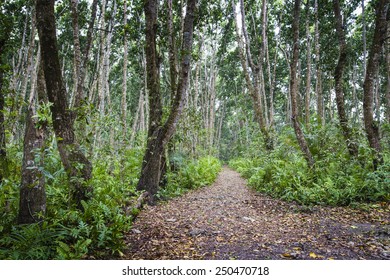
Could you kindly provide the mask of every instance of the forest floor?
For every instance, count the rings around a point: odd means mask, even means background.
[[[215,183],[211,186],[192,191],[182,196],[154,206],[149,206],[141,212],[134,223],[131,231],[126,237],[127,251],[123,258],[128,259],[390,259],[390,209],[376,205],[365,208],[333,207],[303,207],[293,203],[285,202],[251,190],[237,172],[225,167],[219,175]]]

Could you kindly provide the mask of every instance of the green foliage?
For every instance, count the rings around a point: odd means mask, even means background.
[[[390,167],[388,159],[376,172],[372,171],[370,153],[368,148],[362,144],[360,148],[360,155],[358,159],[351,159],[346,151],[342,136],[337,134],[331,127],[327,127],[320,131],[314,132],[308,137],[311,150],[316,159],[316,165],[314,169],[308,168],[305,160],[301,154],[290,131],[285,131],[279,139],[279,145],[270,153],[263,153],[251,158],[237,158],[230,161],[229,165],[235,169],[248,179],[248,183],[257,190],[288,201],[295,201],[303,205],[321,204],[330,205],[349,205],[353,203],[385,201],[390,200]]]
[[[182,194],[191,189],[195,189],[209,185],[214,182],[218,174],[221,169],[221,164],[219,160],[210,156],[206,156],[194,161],[189,161],[184,165],[176,172],[171,172],[167,174],[168,180],[167,186],[159,191],[158,197],[167,199],[166,198],[178,196]]]
[[[93,258],[104,258],[121,255],[123,248],[123,234],[129,230],[132,222],[132,216],[125,213],[125,205],[129,205],[138,194],[135,190],[135,186],[140,169],[143,150],[137,148],[123,151],[121,156],[100,155],[100,159],[94,161],[93,177],[90,182],[94,189],[94,197],[87,202],[82,201],[84,212],[77,209],[69,204],[69,194],[66,175],[58,155],[52,146],[45,151],[45,169],[47,200],[47,215],[44,222],[30,225],[14,225],[17,217],[18,206],[19,184],[20,178],[16,177],[11,180],[4,180],[0,186],[0,207],[1,211],[0,230],[0,259],[75,259],[90,258],[93,254]]]

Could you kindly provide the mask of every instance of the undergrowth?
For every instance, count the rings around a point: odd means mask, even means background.
[[[69,191],[67,178],[56,148],[51,146],[45,150],[45,164],[43,172],[46,180],[47,212],[43,221],[29,225],[17,225],[17,219],[19,196],[20,172],[22,156],[18,147],[9,149],[13,173],[0,184],[0,259],[106,259],[121,256],[124,246],[124,235],[130,230],[132,221],[138,210],[131,207],[140,194],[136,190],[144,150],[140,148],[126,149],[113,155],[103,150],[99,151],[99,156],[93,159],[93,175],[90,184],[93,188],[93,198],[86,202],[82,201],[83,211],[78,210],[75,206],[69,204]],[[186,189],[194,188],[209,184],[214,180],[220,168],[220,163],[216,158],[206,157],[195,161],[191,160],[183,161],[178,171],[168,173],[168,185],[159,194],[161,198],[168,198],[182,193]]]
[[[303,205],[321,204],[326,205],[349,205],[357,203],[390,201],[390,163],[388,153],[384,153],[384,164],[373,172],[372,161],[370,149],[364,144],[359,144],[359,158],[351,158],[346,151],[342,136],[329,126],[320,130],[315,133],[306,135],[311,151],[317,163],[313,169],[309,168],[296,143],[292,129],[287,129],[278,140],[278,144],[273,151],[247,154],[243,157],[230,160],[229,165],[248,179],[249,185],[261,192],[289,201],[295,201]],[[364,134],[360,136],[359,143],[364,143]]]
[[[221,165],[220,161],[216,158],[211,156],[200,157],[198,160],[187,160],[181,159],[178,170],[169,172],[167,175],[167,186],[159,191],[158,198],[165,199],[181,195],[191,189],[195,189],[201,187],[207,186],[214,182],[218,174],[221,169]]]
[[[105,258],[122,254],[123,244],[123,234],[131,228],[132,216],[125,213],[123,205],[127,204],[138,195],[135,189],[135,185],[139,173],[143,151],[139,149],[125,150],[122,158],[108,155],[101,155],[100,160],[94,160],[93,176],[90,183],[94,190],[93,198],[87,202],[82,201],[84,212],[69,204],[69,193],[67,185],[67,178],[58,155],[54,148],[46,149],[45,166],[44,172],[46,179],[47,211],[44,221],[29,225],[17,225],[16,221],[18,208],[18,191],[20,178],[16,177],[6,180],[1,185],[0,206],[2,210],[0,225],[0,259],[71,259],[94,258]]]

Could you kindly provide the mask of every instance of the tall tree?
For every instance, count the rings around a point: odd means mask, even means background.
[[[264,81],[263,69],[262,64],[264,55],[260,55],[260,59],[256,65],[254,61],[251,50],[251,42],[248,33],[245,20],[245,13],[243,0],[240,0],[240,18],[236,11],[236,5],[234,0],[232,0],[232,4],[233,12],[235,17],[236,37],[238,45],[238,50],[244,75],[249,93],[252,99],[256,120],[258,123],[263,136],[266,148],[270,150],[273,148],[273,143],[268,131],[266,119],[264,115],[265,112],[264,107],[264,103],[266,100],[262,98],[264,87],[263,85]],[[263,6],[263,11],[267,11],[264,5]],[[264,53],[262,49],[260,53]],[[265,24],[263,20],[263,25]],[[238,19],[241,18],[241,21]]]
[[[74,100],[73,108],[78,109],[82,103],[82,102],[86,96],[84,92],[84,84],[87,72],[87,66],[90,52],[92,44],[93,30],[96,18],[98,0],[93,0],[91,7],[91,17],[88,26],[85,49],[83,51],[83,59],[78,67],[80,69],[75,68],[75,72],[79,74],[75,85],[76,89]],[[72,20],[73,24],[74,44],[75,46],[80,43],[77,43],[79,35],[78,34],[78,17],[77,0],[72,0]],[[78,61],[80,56],[79,51],[76,46],[74,49],[74,61]],[[73,117],[75,120],[76,114]]]
[[[390,123],[390,38],[390,19],[388,19],[387,22],[387,32],[386,49],[385,54],[386,52],[386,60],[387,78],[386,97],[386,118],[388,123]]]
[[[320,62],[320,45],[319,41],[320,37],[319,30],[318,5],[318,0],[315,0],[314,8],[315,20],[315,53],[316,75],[316,82],[315,89],[317,101],[317,116],[319,124],[325,125],[324,104],[322,90],[322,82],[321,84],[322,74]]]
[[[196,5],[196,0],[187,0],[187,5],[183,28],[180,69],[176,93],[172,104],[168,118],[164,124],[162,121],[162,106],[160,88],[160,80],[159,69],[160,59],[157,49],[158,5],[158,0],[146,0],[144,6],[146,25],[145,29],[146,37],[146,61],[147,85],[149,96],[150,111],[149,116],[149,126],[147,146],[143,161],[140,178],[136,189],[146,191],[149,196],[149,203],[153,203],[158,189],[161,177],[161,159],[163,155],[165,147],[175,131],[179,119],[184,106],[190,70],[191,54],[192,49],[194,20]]]
[[[124,139],[126,139],[127,131],[127,80],[128,69],[127,71],[128,61],[128,45],[127,32],[128,28],[127,23],[127,0],[124,0],[123,8],[124,10],[124,17],[123,21],[124,29],[123,40],[124,44],[123,69],[123,77],[122,96],[121,103],[122,123],[123,135]]]
[[[307,143],[299,123],[298,114],[297,94],[298,90],[297,75],[297,71],[299,56],[299,32],[300,10],[300,0],[295,0],[293,14],[293,22],[292,26],[293,38],[293,48],[291,61],[290,65],[291,71],[290,84],[291,106],[291,117],[295,133],[300,147],[302,151],[309,166],[313,167],[315,162],[307,144]]]
[[[386,38],[387,21],[386,20],[389,3],[388,0],[378,0],[376,8],[375,28],[371,46],[368,57],[366,73],[363,88],[364,92],[363,101],[363,112],[366,135],[370,146],[375,152],[373,161],[374,169],[376,169],[379,165],[383,163],[383,158],[381,152],[381,148],[378,123],[375,122],[373,117],[374,111],[373,101],[374,95],[374,89],[376,69],[378,68],[380,56],[383,44]]]
[[[36,64],[40,69],[36,69],[32,79],[32,85],[30,102],[27,114],[24,141],[23,159],[20,192],[19,207],[18,222],[21,224],[34,223],[42,220],[46,212],[45,176],[42,172],[44,154],[43,150],[45,141],[46,131],[46,122],[38,123],[37,114],[37,108],[36,104],[38,99],[39,104],[44,105],[47,101],[45,85],[45,81],[42,64],[38,62],[39,60],[39,53]]]
[[[358,148],[356,143],[352,137],[352,132],[349,126],[348,121],[347,115],[345,111],[343,87],[344,81],[343,79],[345,66],[347,61],[348,51],[345,36],[344,24],[340,6],[339,0],[333,0],[333,5],[335,17],[336,29],[338,37],[339,43],[339,56],[338,63],[336,67],[334,75],[335,83],[336,102],[339,118],[340,125],[342,130],[345,141],[350,155],[354,157],[358,156]]]
[[[53,105],[50,107],[53,120],[53,126],[56,136],[57,144],[61,159],[68,176],[71,189],[71,198],[81,209],[81,201],[86,200],[91,196],[92,190],[88,182],[91,178],[92,166],[90,162],[85,156],[75,138],[71,113],[68,109],[67,94],[63,81],[58,53],[54,7],[54,0],[36,0],[36,11],[37,23],[41,52],[41,57],[43,60],[43,68],[48,98]]]
[[[307,65],[306,76],[306,81],[305,100],[305,123],[307,128],[309,127],[310,119],[310,106],[311,84],[311,42],[310,21],[310,0],[306,0],[306,9],[307,13],[306,18],[306,30],[307,52],[307,57],[306,61]]]

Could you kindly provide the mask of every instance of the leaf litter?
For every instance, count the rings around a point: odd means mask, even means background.
[[[127,249],[123,257],[125,259],[312,259],[390,259],[390,208],[377,205],[362,208],[314,206],[308,209],[294,203],[282,201],[257,192],[247,187],[245,180],[241,178],[237,172],[225,167],[219,175],[215,183],[211,186],[191,191],[180,197],[154,206],[147,206],[137,218],[125,239]]]

